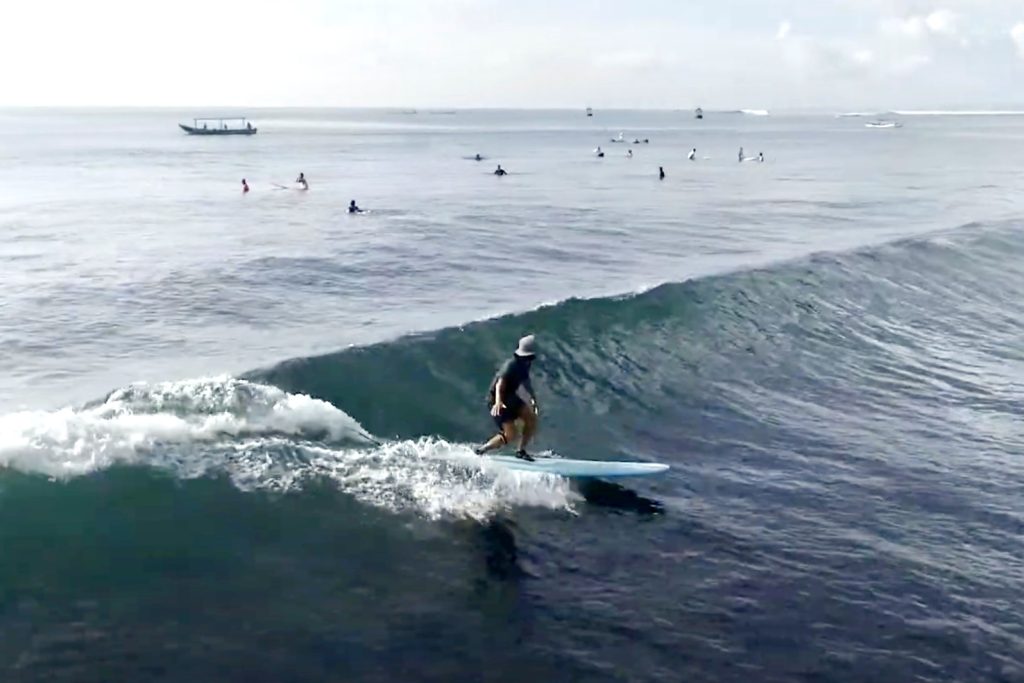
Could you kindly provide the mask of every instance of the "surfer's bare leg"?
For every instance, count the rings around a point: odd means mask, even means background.
[[[503,424],[500,432],[494,436],[482,446],[477,449],[477,454],[483,454],[498,449],[507,444],[512,442],[516,435],[516,429],[514,421],[510,421]]]

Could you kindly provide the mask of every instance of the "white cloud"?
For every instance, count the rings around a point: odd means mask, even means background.
[[[933,12],[925,17],[924,22],[928,29],[933,33],[952,37],[958,35],[958,16],[952,11],[945,9],[940,9]]]
[[[792,27],[790,21],[784,19],[779,25],[775,37],[776,40],[784,40],[790,33]]]
[[[855,51],[852,55],[852,59],[859,64],[866,65],[871,64],[874,60],[874,54],[872,50],[868,49],[861,49]]]
[[[1010,32],[1011,38],[1016,46],[1019,55],[1021,59],[1024,59],[1024,22],[1019,22],[1013,26]]]

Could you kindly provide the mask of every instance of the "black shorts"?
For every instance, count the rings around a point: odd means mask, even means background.
[[[522,399],[517,396],[513,399],[504,401],[505,406],[497,416],[491,416],[498,429],[501,430],[505,424],[519,419],[521,411],[525,404]]]

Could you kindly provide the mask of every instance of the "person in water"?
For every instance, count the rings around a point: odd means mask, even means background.
[[[507,175],[507,172],[502,168],[500,164],[499,164],[494,172],[493,171],[494,175],[501,176]]]
[[[759,163],[763,163],[764,161],[764,157],[763,153],[759,152],[758,157],[757,159]]]
[[[739,162],[743,162],[745,157],[744,156],[744,150],[742,146],[739,148],[738,155],[738,160]]]
[[[484,454],[508,444],[517,436],[517,422],[522,422],[522,430],[516,457],[530,461],[535,460],[526,450],[536,430],[539,408],[530,378],[530,369],[536,357],[536,344],[534,335],[529,335],[520,339],[513,356],[502,365],[491,382],[487,398],[490,414],[499,431],[490,440],[475,450],[477,454]]]
[[[306,180],[303,172],[301,172],[295,181],[301,185],[303,190],[308,190],[309,188],[307,180]]]
[[[666,176],[663,167],[659,166],[659,178],[660,180],[664,180]]]
[[[351,214],[361,213],[364,211],[357,206],[356,202],[353,198],[350,202],[348,209],[348,213]]]
[[[696,154],[696,148],[692,148],[688,155],[688,159],[691,161],[695,160]]]
[[[478,153],[477,153],[474,158],[475,161],[482,161],[483,159],[483,157]]]
[[[633,153],[631,149],[630,148],[627,152],[626,156],[627,158],[631,158],[633,157]]]
[[[243,178],[241,182],[242,186],[242,190],[243,194],[247,193],[251,190],[250,189],[247,183],[246,179]]]

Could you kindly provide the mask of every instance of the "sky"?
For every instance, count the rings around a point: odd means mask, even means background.
[[[1024,104],[1024,0],[367,0],[183,0],[156,2],[149,0],[4,0],[0,13],[0,106],[233,106],[659,108],[756,109],[1003,108]]]

